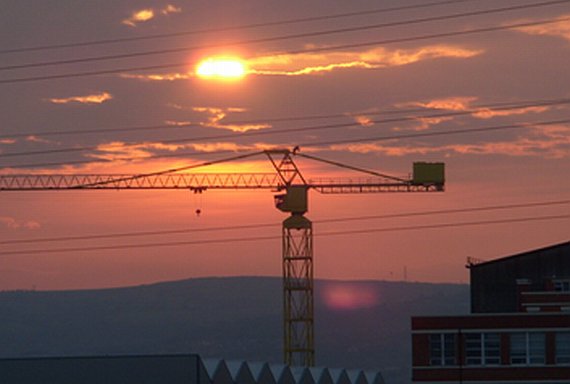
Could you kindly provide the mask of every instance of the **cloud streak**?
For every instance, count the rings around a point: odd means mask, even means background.
[[[345,151],[363,154],[376,154],[397,157],[412,155],[442,154],[447,155],[457,154],[462,155],[499,155],[513,157],[539,157],[555,159],[570,158],[570,125],[558,125],[532,129],[526,136],[521,136],[512,140],[496,141],[468,144],[452,144],[436,146],[418,145],[399,145],[387,143],[372,143],[337,145],[331,146],[328,150],[339,151]]]
[[[50,98],[46,100],[54,104],[67,104],[71,103],[88,104],[101,104],[112,99],[114,97],[110,93],[106,92],[99,93],[81,96],[74,96],[66,98]]]
[[[166,16],[173,13],[179,13],[183,10],[179,7],[170,4],[161,9],[149,8],[142,9],[132,12],[130,17],[122,20],[122,24],[127,25],[131,27],[135,27],[141,23],[147,22],[153,19],[158,15],[162,15]]]
[[[368,70],[407,65],[431,59],[444,58],[467,59],[482,54],[484,50],[474,50],[448,45],[434,45],[412,49],[401,49],[391,50],[381,47],[364,51],[343,51],[319,53],[284,54],[278,53],[261,57],[245,59],[246,75],[269,76],[302,76],[321,75],[344,69],[357,69]],[[180,72],[157,74],[138,74],[124,73],[119,76],[125,78],[150,81],[164,81],[187,80],[196,76],[192,71]]]
[[[550,36],[562,38],[570,42],[570,20],[567,20],[570,18],[570,14],[564,14],[559,17],[560,21],[559,22],[540,25],[530,26],[518,28],[515,30],[531,35]]]
[[[220,129],[224,129],[236,132],[246,132],[252,130],[259,130],[269,128],[272,126],[268,124],[225,124],[221,121],[230,113],[236,113],[245,112],[247,109],[232,107],[228,108],[208,107],[193,107],[192,110],[201,113],[206,113],[208,116],[206,122],[198,123],[203,126]]]
[[[542,113],[550,110],[551,108],[547,106],[533,106],[516,108],[502,109],[491,109],[472,106],[472,103],[478,99],[477,97],[448,97],[450,98],[436,99],[426,102],[414,102],[402,104],[399,105],[400,107],[417,106],[429,109],[435,109],[461,112],[462,111],[475,110],[470,116],[481,119],[489,119],[495,117],[500,117],[513,116],[534,113]]]
[[[250,73],[259,75],[292,76],[315,75],[342,69],[356,68],[361,69],[374,69],[400,66],[438,58],[470,58],[482,54],[483,50],[473,50],[447,45],[435,45],[412,49],[403,49],[391,50],[381,47],[370,50],[358,52],[348,51],[307,54],[280,54],[247,60]]]

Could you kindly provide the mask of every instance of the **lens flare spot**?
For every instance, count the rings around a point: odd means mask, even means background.
[[[210,58],[200,63],[196,69],[196,75],[201,78],[208,79],[239,79],[244,77],[246,73],[246,68],[244,63],[240,59],[226,58]]]
[[[323,300],[327,307],[333,310],[353,310],[373,307],[379,304],[379,297],[377,292],[373,288],[354,284],[328,284],[322,290]]]

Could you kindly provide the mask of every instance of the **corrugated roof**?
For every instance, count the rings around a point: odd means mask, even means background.
[[[258,384],[368,384],[383,384],[384,382],[380,372],[353,370],[347,371],[343,369],[330,369],[323,367],[314,367],[310,368],[302,367],[291,367],[280,364],[272,364],[255,362],[237,361],[230,361],[207,359],[203,360],[211,384],[245,384],[249,383]]]

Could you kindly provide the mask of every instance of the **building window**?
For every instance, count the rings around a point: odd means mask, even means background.
[[[500,335],[497,333],[467,333],[465,336],[465,359],[466,365],[500,365]]]
[[[447,333],[442,334],[434,334],[430,335],[430,365],[434,366],[451,365],[456,365],[456,339],[455,334]]]
[[[561,332],[555,334],[555,340],[556,364],[570,364],[570,332]]]
[[[516,365],[538,365],[545,364],[545,334],[542,332],[523,332],[519,333],[512,333],[510,336],[510,348],[511,364]]]
[[[500,344],[500,335],[497,333],[483,333],[484,339],[484,359],[485,365],[499,365],[501,361],[500,360],[501,355]]]
[[[558,292],[570,292],[570,280],[556,280],[554,281],[553,282],[554,286],[554,290]]]

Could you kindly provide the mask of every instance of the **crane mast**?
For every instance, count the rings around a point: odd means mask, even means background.
[[[276,208],[291,215],[283,221],[282,228],[283,317],[284,362],[289,365],[315,366],[314,331],[314,279],[312,222],[304,215],[308,210],[308,190],[313,189],[321,193],[371,193],[394,192],[440,192],[445,189],[444,163],[414,163],[412,178],[399,178],[329,160],[298,153],[298,147],[291,151],[287,149],[269,150],[237,157],[232,159],[206,163],[173,170],[139,175],[113,174],[104,175],[98,174],[83,175],[71,174],[10,174],[0,175],[0,191],[96,190],[140,190],[163,189],[177,190],[184,189],[200,192],[210,189],[236,190],[251,189],[270,189],[279,193],[274,196]],[[274,169],[275,173],[179,173],[184,170],[261,154],[266,154]],[[366,174],[367,178],[335,178],[305,179],[293,159],[294,155]]]

